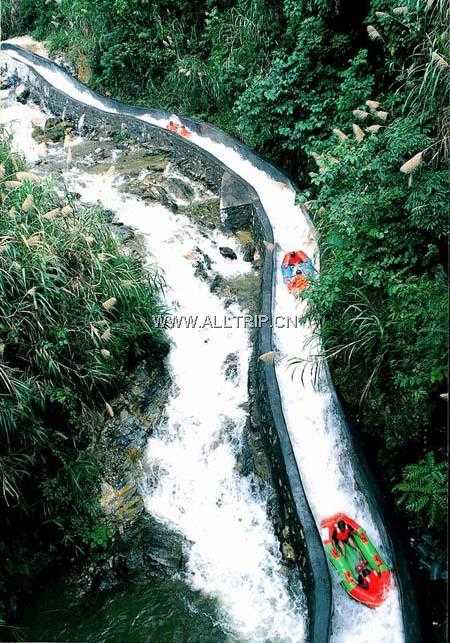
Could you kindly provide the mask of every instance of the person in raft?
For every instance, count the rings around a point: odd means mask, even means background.
[[[301,250],[297,251],[291,251],[287,259],[287,265],[289,266],[293,266],[300,263],[304,263],[308,261],[309,259],[307,255]]]
[[[177,133],[184,137],[190,137],[191,134],[189,130],[183,125],[182,124]]]
[[[168,130],[175,133],[178,131],[178,127],[180,127],[172,120],[170,120],[167,125],[166,128]]]
[[[359,585],[365,589],[369,589],[370,579],[370,575],[371,571],[368,566],[367,560],[360,560],[357,564],[355,569],[358,575],[357,578],[358,585]]]
[[[309,286],[309,282],[307,278],[303,275],[302,271],[298,269],[295,274],[291,279],[288,284],[288,289],[290,292],[294,291],[303,291]]]
[[[355,542],[352,536],[353,528],[349,525],[343,520],[339,520],[335,525],[333,532],[333,539],[335,543],[339,548],[344,555],[345,553],[345,544],[348,544],[355,549],[357,549]]]

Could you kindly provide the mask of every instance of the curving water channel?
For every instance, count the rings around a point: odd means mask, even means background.
[[[298,328],[280,327],[274,330],[274,347],[279,353],[276,370],[284,414],[307,496],[317,524],[324,518],[337,511],[345,511],[364,526],[387,560],[391,552],[374,519],[364,490],[355,484],[355,466],[343,416],[327,378],[319,375],[317,382],[313,368],[293,369],[289,361],[294,358],[308,365],[321,350],[313,328],[305,324]],[[318,248],[313,229],[305,213],[295,205],[295,190],[285,183],[279,182],[262,169],[249,153],[246,159],[236,148],[193,133],[191,142],[210,153],[250,184],[256,191],[271,223],[277,247],[276,273],[273,312],[275,316],[293,317],[302,313],[301,306],[288,293],[282,282],[280,268],[284,252],[301,248],[318,262]],[[244,499],[255,512],[259,536],[255,539],[260,547],[264,541],[266,552],[274,545],[264,536],[266,523],[255,507],[259,506],[247,486],[247,481],[238,481],[232,473],[228,447],[217,449],[211,462],[205,456],[204,433],[219,435],[225,417],[233,421],[239,437],[240,405],[245,393],[242,383],[231,392],[220,379],[219,356],[214,348],[206,360],[212,376],[199,380],[211,391],[210,385],[222,388],[213,425],[206,427],[207,422],[203,411],[197,415],[194,407],[190,407],[199,442],[188,446],[188,453],[198,465],[200,484],[189,487],[196,516],[210,511],[212,516],[218,514],[213,501],[217,494],[209,491],[212,469],[220,459],[225,471],[229,473],[222,480],[231,500]],[[404,638],[399,592],[395,584],[382,607],[372,611],[349,600],[335,582],[332,643],[400,643]],[[178,500],[184,497],[187,477],[182,468],[177,473],[166,476],[167,488],[159,485],[149,493],[148,508],[174,524],[183,524],[187,530],[194,529],[207,550],[208,535],[199,533],[198,526],[190,526],[175,504],[169,502],[170,494]],[[171,419],[166,436],[156,436],[152,446],[159,459],[149,463],[150,470],[164,469],[178,460],[173,443],[186,444],[185,428],[178,420],[180,411],[174,397],[170,404]],[[22,59],[28,66],[33,67],[51,84],[77,100],[106,111],[115,111],[87,90],[82,91],[63,73]],[[213,578],[203,567],[203,557],[194,544],[192,552],[195,569],[190,569],[194,586],[204,589],[212,586],[220,595],[226,585]],[[199,395],[192,381],[192,367],[201,345],[200,336],[190,352],[191,364],[179,362],[176,353],[172,366],[186,388]],[[270,598],[287,614],[277,625],[282,636],[293,636],[290,623],[293,613],[281,585]],[[245,367],[249,339],[235,331],[228,340],[232,349],[239,352],[241,370]],[[242,516],[231,538],[250,537],[254,525]],[[257,609],[254,622],[243,627],[243,635],[252,638],[259,629],[265,618]],[[258,593],[269,588],[265,579],[271,577],[275,568],[266,564],[263,568],[267,576],[249,584]],[[224,561],[215,562],[235,585],[240,576],[232,564],[228,569]],[[243,613],[224,596],[223,600],[236,623],[242,623]],[[164,128],[166,121],[149,112],[138,117],[143,120]],[[215,311],[219,304],[203,294],[199,298],[199,305]],[[181,307],[189,305],[180,295],[171,294]],[[251,599],[244,610],[256,609]],[[267,640],[278,640],[274,629]],[[220,539],[221,531],[218,527],[213,537]],[[164,255],[157,258],[164,267]],[[14,58],[21,60],[20,55],[13,51]],[[214,347],[214,336],[208,339]],[[192,496],[200,490],[199,499]],[[150,244],[151,252],[159,252]],[[228,514],[234,513],[230,504]]]

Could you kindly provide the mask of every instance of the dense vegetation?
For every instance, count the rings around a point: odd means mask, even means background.
[[[322,277],[308,292],[311,319],[320,323],[325,353],[330,361],[334,378],[354,424],[361,429],[382,485],[413,527],[427,528],[442,549],[445,536],[447,465],[446,461],[445,406],[447,350],[447,173],[449,114],[448,2],[441,0],[370,0],[358,3],[342,0],[192,0],[97,0],[62,0],[58,2],[22,0],[14,27],[7,12],[5,26],[20,33],[32,29],[38,38],[47,38],[52,50],[65,52],[79,75],[97,89],[131,101],[170,108],[212,121],[282,164],[301,186],[301,199],[308,206],[320,233]]]
[[[36,579],[70,560],[72,564],[85,556],[103,550],[111,535],[102,515],[98,501],[101,474],[96,445],[103,418],[112,413],[108,400],[118,388],[128,367],[140,357],[152,355],[160,361],[165,339],[149,323],[152,314],[159,311],[159,280],[144,271],[136,258],[124,253],[110,229],[104,213],[98,210],[84,209],[57,196],[54,186],[25,170],[22,160],[11,153],[5,134],[0,136],[0,510],[2,517],[0,540],[0,627],[5,609],[13,612],[16,598],[28,590]]]
[[[447,390],[446,376],[447,330],[446,242],[448,207],[448,177],[446,165],[450,115],[448,105],[450,69],[445,57],[448,38],[448,6],[444,3],[411,3],[402,7],[374,1],[368,20],[368,32],[376,44],[372,63],[367,71],[364,52],[358,52],[344,76],[355,102],[337,106],[333,136],[314,141],[309,149],[318,166],[311,174],[312,186],[306,195],[321,237],[322,278],[310,294],[312,319],[320,321],[327,354],[331,357],[337,384],[355,419],[369,435],[378,452],[379,470],[383,470],[383,483],[393,489],[398,503],[409,511],[414,524],[433,528],[435,534],[444,537],[446,520],[445,402],[439,396]],[[355,100],[355,87],[361,87],[360,99]],[[379,60],[383,58],[384,72],[380,77]],[[363,84],[357,78],[365,70]],[[350,95],[341,87],[342,97]]]

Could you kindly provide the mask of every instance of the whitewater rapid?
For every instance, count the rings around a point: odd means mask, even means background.
[[[311,324],[305,323],[296,328],[285,324],[275,325],[273,334],[274,348],[282,357],[276,361],[276,374],[279,386],[284,416],[307,497],[318,526],[323,519],[338,512],[344,512],[363,525],[385,559],[390,562],[389,551],[385,551],[380,533],[373,518],[363,489],[356,487],[352,462],[348,454],[352,452],[352,445],[348,442],[344,419],[336,401],[335,395],[323,373],[316,383],[314,363],[321,350],[317,334]],[[296,300],[287,290],[282,278],[281,264],[287,251],[302,249],[308,254],[319,268],[318,246],[314,231],[302,209],[296,206],[294,190],[274,180],[235,151],[221,144],[192,133],[192,141],[216,157],[251,185],[257,193],[270,221],[276,245],[276,274],[272,313],[274,317],[292,319],[304,313],[304,303]],[[395,584],[381,607],[371,610],[349,599],[336,580],[333,584],[333,612],[331,642],[336,643],[401,643],[404,639],[399,593]],[[292,367],[291,360],[300,361],[300,367]]]
[[[389,562],[391,553],[385,550],[381,535],[372,516],[364,490],[356,487],[351,455],[352,447],[347,441],[344,419],[328,382],[323,376],[314,382],[314,368],[294,369],[289,364],[293,358],[309,365],[320,352],[320,346],[314,330],[308,323],[298,327],[274,328],[274,348],[283,356],[276,362],[276,371],[282,402],[283,411],[304,487],[317,524],[324,518],[338,511],[344,511],[363,525],[380,550],[382,556]],[[275,180],[236,150],[203,136],[192,133],[191,142],[214,156],[250,184],[256,191],[271,223],[276,244],[276,278],[274,286],[273,315],[292,318],[303,312],[302,305],[289,295],[282,281],[280,267],[285,252],[302,248],[312,257],[318,269],[318,248],[313,229],[302,209],[295,205],[295,189]],[[336,581],[333,585],[333,599],[334,605],[332,643],[401,643],[404,638],[399,592],[395,583],[383,605],[375,610],[370,610],[350,600]],[[89,91],[82,91],[65,76],[56,71],[21,58],[20,54],[13,52],[12,56],[38,71],[48,82],[77,100],[110,112],[115,112]],[[138,118],[164,128],[168,120],[157,119],[149,112]],[[174,113],[173,120],[178,120]]]
[[[171,347],[167,364],[172,380],[172,392],[165,410],[165,419],[153,434],[146,447],[142,493],[147,511],[184,537],[186,565],[183,576],[191,587],[217,599],[221,616],[220,626],[232,640],[253,642],[304,643],[306,627],[306,605],[300,587],[288,589],[288,581],[273,526],[268,516],[266,495],[254,480],[239,473],[238,459],[243,449],[243,433],[248,413],[247,379],[251,348],[248,329],[242,324],[228,329],[206,324],[204,328],[167,328]],[[225,307],[222,298],[210,292],[210,285],[195,275],[195,259],[205,253],[211,260],[214,273],[226,279],[248,274],[252,267],[244,260],[237,240],[214,230],[207,236],[184,215],[176,214],[159,204],[149,204],[120,190],[120,179],[110,174],[94,175],[72,168],[62,173],[66,188],[76,190],[84,203],[98,203],[115,213],[118,220],[144,235],[147,263],[158,266],[165,279],[165,298],[168,309],[180,319],[195,316],[220,320],[245,315],[236,303]],[[15,148],[33,162],[36,158],[34,147],[28,138],[32,123],[43,125],[46,117],[41,112],[16,103],[7,107],[0,115],[12,135]],[[223,258],[219,246],[231,246],[238,258],[234,260]],[[235,371],[231,378],[226,368],[226,359],[232,355]],[[60,147],[52,155],[63,153]]]
[[[247,375],[251,349],[248,330],[244,328],[215,328],[207,323],[204,328],[194,330],[184,326],[167,330],[172,345],[168,362],[174,390],[165,409],[167,419],[149,441],[146,450],[145,467],[148,481],[144,490],[145,506],[149,512],[182,534],[189,543],[187,555],[187,578],[192,587],[217,598],[226,615],[222,626],[237,634],[240,640],[259,641],[302,642],[305,635],[305,608],[289,596],[282,567],[278,541],[267,515],[265,498],[259,495],[251,479],[238,475],[237,459],[242,450],[243,431],[247,420]],[[180,319],[195,315],[202,319],[244,315],[236,304],[225,310],[223,301],[211,292],[208,284],[196,277],[192,257],[197,247],[211,258],[214,272],[226,278],[248,273],[250,268],[236,242],[216,231],[207,238],[184,215],[176,215],[162,206],[151,206],[118,192],[111,178],[88,177],[73,173],[70,182],[81,193],[83,201],[100,203],[117,214],[119,220],[144,234],[148,261],[162,270],[166,283],[165,297],[169,309]],[[226,373],[226,358],[230,355],[237,356],[236,378],[228,379]],[[218,250],[219,245],[231,247],[239,257],[233,261],[223,258]]]

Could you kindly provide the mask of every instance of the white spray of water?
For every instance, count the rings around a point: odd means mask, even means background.
[[[325,387],[315,388],[307,368],[302,378],[289,370],[288,363],[291,358],[299,358],[307,362],[320,350],[311,327],[306,324],[299,328],[277,328],[274,333],[276,348],[286,357],[277,364],[276,369],[284,413],[308,499],[318,524],[324,518],[337,511],[343,511],[356,519],[365,527],[385,558],[389,559],[389,551],[383,551],[381,536],[372,517],[363,490],[355,487],[351,458],[346,458],[350,447],[346,440],[343,418],[336,406],[332,392]],[[192,142],[211,153],[255,188],[271,223],[277,245],[277,270],[273,314],[277,316],[294,316],[299,312],[297,303],[288,293],[281,279],[280,270],[284,252],[301,248],[318,261],[316,240],[304,214],[295,204],[295,191],[284,184],[279,183],[231,148],[193,133],[191,137]],[[404,640],[398,589],[394,586],[382,607],[372,611],[349,600],[336,583],[334,590],[335,613],[333,620],[333,643],[399,643]],[[78,99],[107,111],[113,111],[98,98],[73,86],[66,89],[71,80],[57,72],[41,68],[39,72],[52,84]],[[163,128],[167,124],[149,114],[141,119]]]
[[[68,96],[82,103],[104,110],[104,103],[101,98],[97,98],[94,93],[87,89],[83,89],[75,85],[69,75],[61,74],[59,70],[44,66],[38,62],[34,62],[25,58],[19,51],[8,50],[8,42],[2,44],[2,60],[5,60],[5,54],[14,61],[19,64],[14,67],[9,63],[9,68],[20,76],[24,81],[28,76],[27,69],[31,69],[37,72],[46,79],[49,83],[63,92]],[[118,111],[113,108],[107,109],[111,113]]]
[[[84,112],[80,117],[77,123],[77,133],[81,135],[84,125],[86,117],[86,115]]]
[[[17,111],[16,104],[9,101],[10,91],[6,89],[1,97],[0,124],[6,126],[12,137],[12,142],[14,150],[24,156],[29,163],[35,163],[46,155],[46,144],[38,143],[32,137],[33,125],[44,126],[47,118],[39,108],[33,105],[22,105],[19,115]]]
[[[243,408],[247,400],[247,369],[250,356],[249,336],[246,328],[220,329],[207,325],[203,328],[176,328],[168,331],[172,344],[169,365],[175,389],[166,408],[167,419],[148,443],[146,453],[146,468],[150,482],[145,494],[145,504],[148,511],[181,533],[190,542],[187,567],[188,580],[193,587],[217,598],[238,637],[244,641],[304,641],[304,608],[290,599],[282,570],[278,544],[266,512],[264,500],[252,488],[251,481],[236,472],[236,456],[240,449],[247,414]],[[145,234],[148,260],[162,268],[167,284],[167,302],[179,317],[193,315],[201,319],[223,319],[225,312],[223,302],[209,290],[209,285],[195,276],[191,256],[198,247],[212,259],[212,270],[225,277],[236,276],[250,271],[237,244],[217,231],[207,239],[184,215],[175,215],[161,205],[148,206],[132,197],[125,196],[115,188],[111,177],[80,176],[76,171],[65,176],[87,202],[100,201],[103,206],[116,212],[120,220]],[[237,357],[237,375],[235,381],[226,377],[224,361],[231,354]],[[231,246],[239,256],[234,262],[223,258],[218,251],[218,245]],[[239,315],[243,312],[235,305],[226,310],[229,315]]]

